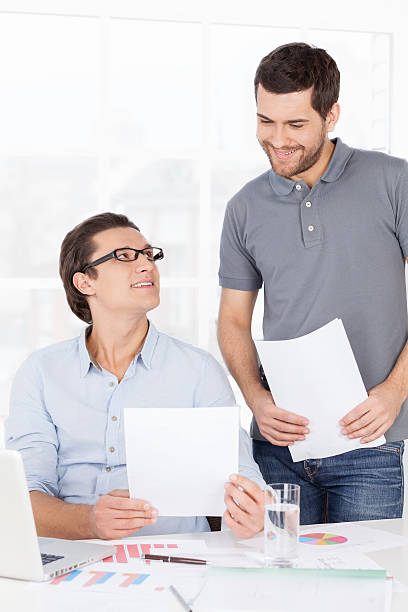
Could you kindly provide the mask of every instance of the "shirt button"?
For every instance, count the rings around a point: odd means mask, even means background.
[[[117,417],[116,416],[112,416],[112,421],[117,421]]]
[[[114,447],[110,447],[109,450],[111,453],[115,452],[115,448]]]
[[[309,201],[305,203],[306,207],[310,208],[312,205],[313,204]]]
[[[109,381],[109,386],[112,387],[116,386],[115,385],[115,384],[112,380],[110,383]]]
[[[302,189],[301,185],[300,184],[296,184],[296,187],[295,187],[298,191]]]
[[[308,229],[311,233],[314,229],[314,226],[312,225],[311,224],[308,228]]]
[[[106,467],[106,472],[110,472],[111,471],[111,467]]]

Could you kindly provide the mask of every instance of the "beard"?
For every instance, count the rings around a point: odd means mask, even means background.
[[[308,148],[301,146],[295,147],[295,150],[303,150],[303,153],[298,160],[294,160],[292,164],[283,162],[282,164],[278,162],[271,151],[274,147],[266,141],[260,142],[261,146],[266,154],[275,173],[286,178],[299,175],[305,172],[314,166],[320,158],[321,156],[326,139],[326,132],[323,126],[318,140],[313,145]],[[279,150],[294,150],[293,146],[292,148],[283,147]]]

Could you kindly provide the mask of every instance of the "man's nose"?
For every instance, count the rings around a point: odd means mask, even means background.
[[[154,266],[154,262],[150,261],[147,257],[147,256],[140,252],[137,258],[134,263],[135,263],[136,270],[140,272],[143,271],[147,270],[148,271],[152,270]]]
[[[291,140],[287,131],[286,126],[275,126],[275,129],[269,140],[274,148],[278,149],[282,148],[286,148],[290,146]]]

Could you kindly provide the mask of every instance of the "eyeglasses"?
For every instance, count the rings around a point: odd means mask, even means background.
[[[131,248],[122,248],[116,249],[110,253],[86,265],[81,271],[83,273],[89,268],[96,266],[104,262],[114,258],[122,262],[128,262],[135,261],[141,253],[147,260],[155,262],[164,258],[164,254],[162,249],[158,247],[150,247],[150,246],[140,250]]]

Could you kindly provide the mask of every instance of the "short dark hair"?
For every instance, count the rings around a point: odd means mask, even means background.
[[[335,61],[324,49],[314,47],[305,43],[290,43],[278,47],[262,59],[257,69],[254,82],[256,97],[259,84],[266,90],[273,93],[280,94],[306,90],[313,86],[311,104],[324,120],[332,106],[338,100],[340,87],[340,73]]]
[[[65,237],[61,246],[59,265],[59,271],[65,291],[68,303],[72,311],[78,318],[87,323],[92,323],[91,313],[86,296],[79,291],[73,284],[73,275],[83,269],[89,262],[91,256],[95,249],[93,238],[98,232],[118,227],[128,227],[140,231],[138,227],[124,215],[107,212],[90,217],[73,228]],[[89,268],[86,273],[92,278],[97,278],[97,270]]]

